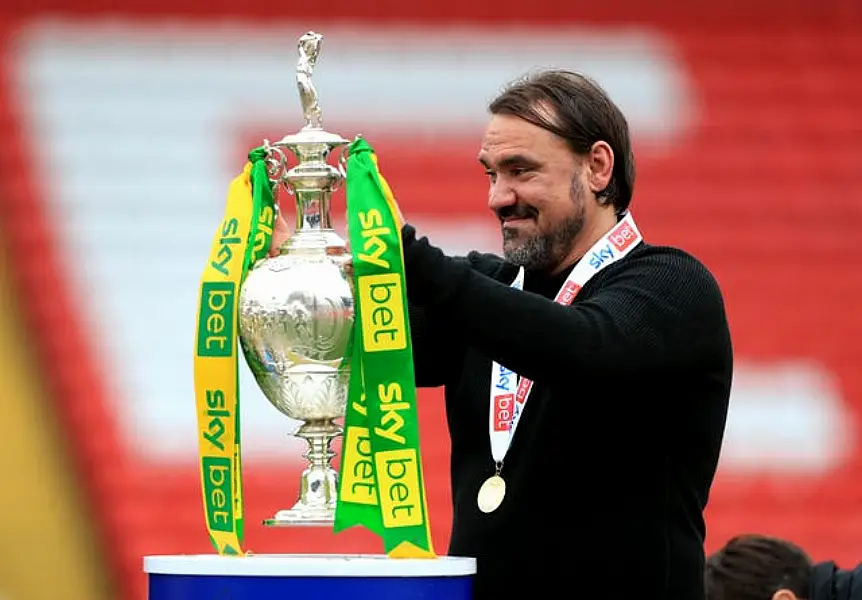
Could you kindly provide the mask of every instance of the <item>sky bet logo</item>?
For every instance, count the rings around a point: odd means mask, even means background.
[[[597,250],[593,251],[589,258],[589,263],[593,268],[597,270],[609,259],[613,259],[615,255],[614,249],[619,252],[625,251],[637,237],[634,231],[627,222],[621,222],[606,238],[610,242]]]
[[[508,394],[498,395],[494,397],[494,431],[506,431],[510,429],[511,423],[513,418],[514,400],[514,395],[510,393]]]
[[[560,291],[555,301],[559,303],[567,305],[572,303],[572,302],[581,289],[581,286],[571,280],[567,280],[563,287]]]
[[[201,288],[201,298],[198,331],[197,355],[204,357],[231,357],[233,352],[233,318],[234,310],[235,286],[233,282],[205,282]]]

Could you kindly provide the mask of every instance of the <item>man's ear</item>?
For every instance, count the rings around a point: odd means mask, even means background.
[[[597,141],[591,148],[586,158],[588,170],[588,184],[590,189],[595,195],[607,189],[612,177],[614,165],[614,155],[613,151],[607,142],[601,141]]]
[[[792,591],[785,589],[780,589],[774,593],[771,600],[800,600]]]

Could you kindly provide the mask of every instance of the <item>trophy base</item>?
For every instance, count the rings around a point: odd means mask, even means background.
[[[335,519],[335,511],[334,507],[323,507],[303,505],[299,503],[291,509],[283,510],[279,511],[271,518],[263,520],[263,525],[269,527],[295,527],[299,526],[318,527],[332,527]]]
[[[307,441],[309,448],[305,456],[310,462],[301,475],[299,499],[292,508],[278,511],[273,517],[263,521],[264,525],[270,527],[323,526],[331,528],[334,524],[337,499],[338,473],[330,466],[330,461],[334,454],[330,449],[331,440],[341,433],[341,429],[330,419],[304,422],[294,435]]]

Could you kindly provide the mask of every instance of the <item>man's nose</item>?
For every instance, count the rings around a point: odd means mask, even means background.
[[[512,187],[499,179],[491,184],[489,191],[489,198],[488,205],[491,210],[496,211],[505,207],[514,205],[516,202],[516,195]]]

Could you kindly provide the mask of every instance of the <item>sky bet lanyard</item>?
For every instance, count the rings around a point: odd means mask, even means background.
[[[494,361],[491,373],[489,422],[489,433],[492,456],[496,467],[495,475],[486,480],[479,492],[478,503],[482,512],[491,512],[499,506],[505,494],[505,483],[500,474],[504,459],[533,386],[533,381],[526,378],[519,378],[517,374]],[[643,239],[630,212],[616,225],[592,247],[572,271],[555,297],[555,302],[565,305],[571,304],[575,297],[591,277],[603,269],[626,256]],[[523,289],[524,271],[522,267],[510,287]]]

